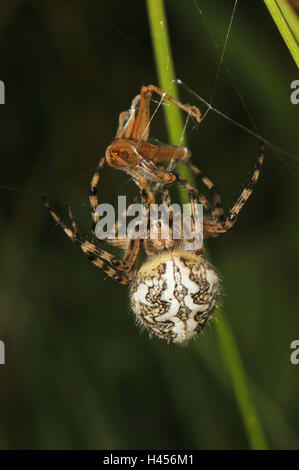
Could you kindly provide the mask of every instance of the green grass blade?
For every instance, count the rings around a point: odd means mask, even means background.
[[[297,13],[288,1],[284,0],[277,0],[277,3],[289,26],[298,44],[299,38],[299,21]]]
[[[217,324],[216,324],[220,348],[223,359],[229,372],[243,422],[246,429],[250,444],[252,449],[267,449],[267,445],[262,427],[259,421],[256,410],[250,395],[248,382],[237,344],[225,313],[219,307],[217,311],[218,319]]]
[[[148,0],[147,6],[153,46],[159,83],[162,90],[168,93],[178,100],[178,93],[177,84],[175,81],[175,76],[174,66],[171,53],[166,14],[164,6],[164,2],[160,0],[154,1]],[[170,141],[174,145],[186,145],[183,133],[183,120],[182,115],[178,107],[172,104],[170,104],[164,108],[167,129]],[[178,163],[176,169],[181,175],[191,183],[193,179],[190,171],[184,164]],[[181,186],[179,186],[179,193],[182,201],[187,203],[187,191]]]
[[[289,8],[288,10],[286,7],[286,2],[281,0],[279,2],[275,0],[263,0],[268,9],[271,15],[293,58],[299,68],[299,49],[298,44],[295,38],[296,36],[298,39],[299,22],[297,17],[293,11]],[[293,29],[291,31],[290,25]]]
[[[149,19],[151,27],[152,40],[159,82],[161,89],[170,94],[177,99],[178,95],[177,85],[174,80],[175,76],[173,61],[171,56],[167,22],[163,1],[159,0],[155,1],[147,1]],[[180,140],[182,134],[183,124],[182,114],[177,106],[171,104],[164,108],[167,128],[170,140],[174,145],[183,144],[185,143]]]
[[[233,388],[247,435],[252,449],[267,449],[267,445],[262,427],[259,421],[256,410],[250,395],[247,378],[236,342],[225,313],[218,309],[217,334],[218,332],[219,343],[224,362],[230,375]],[[172,59],[166,17],[163,0],[147,0],[148,13],[152,39],[160,87],[165,91],[171,93],[174,97],[178,98],[178,93],[175,81],[174,65]],[[166,120],[170,141],[173,145],[177,145],[183,141],[180,140],[183,130],[183,122],[180,110],[174,106],[165,107]],[[190,180],[190,175],[185,169],[183,176]]]

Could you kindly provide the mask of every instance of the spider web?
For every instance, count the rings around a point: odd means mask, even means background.
[[[219,56],[219,60],[216,71],[209,99],[206,99],[177,77],[176,83],[184,89],[192,98],[206,106],[206,110],[203,115],[200,123],[195,122],[192,131],[198,130],[199,126],[208,116],[212,112],[224,119],[259,141],[263,141],[266,146],[271,149],[274,155],[297,177],[299,176],[299,157],[295,156],[271,142],[259,131],[246,103],[245,99],[225,59],[225,55],[233,28],[233,22],[237,12],[238,0],[234,0],[233,6],[223,44],[222,49],[216,40],[211,27],[208,22],[198,0],[193,0],[193,4],[204,25]],[[213,106],[213,103],[222,69],[224,68],[235,90],[246,115],[251,125],[250,129],[222,111]],[[153,57],[146,51],[133,39],[128,34],[124,32],[114,23],[105,17],[98,9],[84,0],[80,0],[83,5],[94,13],[99,18],[105,22],[127,41],[130,45],[153,62],[153,68],[155,66]],[[94,166],[79,174],[66,180],[51,190],[52,195],[69,185],[73,184],[79,179],[88,174],[92,175],[95,168]],[[18,187],[14,187],[3,184],[0,184],[0,189],[19,192],[40,198],[41,192]],[[169,104],[164,101],[163,95],[159,100],[152,99],[155,108],[151,116],[149,125],[151,124],[161,106]],[[188,114],[185,119],[184,127],[180,139],[181,143],[184,139],[189,123],[193,118]],[[130,183],[127,181],[111,188],[110,192],[116,189],[125,187]],[[164,26],[161,22],[161,24],[164,34],[166,34]],[[167,68],[170,60],[168,56]]]
[[[193,0],[194,5],[198,13],[201,17],[203,23],[220,57],[215,76],[210,97],[208,100],[203,97],[180,79],[178,78],[175,80],[177,84],[187,91],[187,93],[197,101],[205,105],[207,108],[202,117],[200,123],[195,123],[193,129],[197,129],[203,122],[211,111],[258,140],[259,142],[263,142],[267,147],[271,149],[274,155],[298,178],[299,176],[299,157],[288,152],[272,142],[260,133],[254,120],[249,110],[249,108],[243,95],[224,57],[232,30],[233,21],[237,11],[238,0],[234,0],[233,6],[223,46],[221,50],[214,36],[212,29],[206,19],[203,11],[200,6],[199,0]],[[220,76],[222,67],[224,67],[230,80],[236,92],[242,106],[252,127],[252,130],[226,114],[222,111],[213,106],[213,102],[216,92],[217,86]],[[187,115],[182,133],[180,139],[181,143],[184,139],[190,115]],[[151,122],[159,108],[163,102],[163,96],[158,103],[156,108],[151,118]],[[165,34],[164,26],[161,22],[161,28],[163,28],[163,34]]]

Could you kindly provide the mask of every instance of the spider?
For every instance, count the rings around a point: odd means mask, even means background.
[[[170,216],[170,236],[166,239],[162,238],[159,229],[157,238],[151,238],[149,231],[144,239],[133,237],[106,239],[107,244],[123,249],[125,253],[121,260],[107,251],[88,241],[81,235],[70,206],[68,211],[71,227],[64,223],[43,195],[45,205],[53,218],[71,240],[78,245],[91,262],[120,284],[129,284],[131,307],[139,324],[153,334],[171,343],[186,343],[202,330],[214,311],[219,295],[219,280],[215,269],[203,256],[203,248],[196,250],[187,250],[186,246],[190,240],[183,235],[180,239],[174,239]],[[262,144],[252,176],[228,214],[224,215],[220,194],[210,179],[204,176],[198,168],[189,162],[189,167],[209,190],[212,202],[210,202],[178,174],[173,171],[149,166],[153,162],[159,164],[169,162],[174,158],[181,161],[190,153],[184,147],[160,146],[156,148],[156,153],[147,153],[147,142],[150,119],[148,107],[151,93],[155,91],[183,109],[200,119],[200,112],[196,108],[181,104],[154,86],[141,88],[141,93],[132,102],[131,110],[120,114],[120,123],[116,138],[106,151],[106,155],[100,161],[92,179],[90,189],[90,201],[93,225],[93,235],[99,218],[96,209],[98,205],[97,187],[102,169],[106,161],[113,167],[127,170],[140,187],[141,200],[146,209],[146,226],[149,227],[149,206],[156,203],[155,197],[148,184],[144,168],[153,173],[154,181],[162,181],[167,184],[177,181],[187,189],[191,217],[195,216],[195,203],[201,203],[206,212],[203,222],[203,238],[213,237],[224,233],[233,226],[240,211],[252,193],[259,177],[264,155],[264,148]],[[172,214],[171,203],[168,189],[163,189],[163,202]],[[149,258],[138,268],[138,260],[142,249]],[[139,111],[135,119],[136,103],[140,101]],[[133,150],[135,145],[138,149],[138,154]],[[116,222],[116,234],[120,223]],[[121,154],[123,148],[127,149]]]

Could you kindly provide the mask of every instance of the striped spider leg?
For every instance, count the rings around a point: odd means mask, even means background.
[[[121,284],[128,284],[134,272],[135,264],[139,250],[140,240],[136,239],[129,239],[125,240],[125,246],[126,250],[123,259],[119,260],[116,256],[98,247],[84,238],[80,233],[77,224],[75,220],[70,205],[68,212],[72,228],[66,225],[55,211],[48,201],[45,196],[43,196],[44,204],[57,224],[61,227],[66,234],[75,244],[79,245],[82,251],[95,266],[101,269],[113,279]]]
[[[173,171],[168,172],[172,175],[172,182],[176,181],[184,186],[188,192],[190,201],[194,199],[199,203],[201,203],[208,214],[204,219],[203,230],[204,228],[204,238],[214,237],[224,233],[232,227],[236,221],[238,215],[241,210],[251,195],[258,180],[264,159],[264,145],[262,142],[252,176],[242,191],[239,197],[233,206],[229,211],[227,215],[224,214],[221,197],[217,188],[209,178],[203,175],[202,171],[190,162],[186,163],[194,175],[199,176],[202,182],[209,190],[212,199],[212,203],[211,205],[203,195],[199,195],[198,191],[194,188],[183,178],[177,173]]]

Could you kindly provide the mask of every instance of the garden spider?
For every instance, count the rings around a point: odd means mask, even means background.
[[[122,284],[130,284],[130,305],[136,316],[137,322],[151,333],[169,342],[178,343],[185,343],[202,330],[214,311],[219,294],[219,282],[217,274],[213,267],[202,255],[202,248],[198,250],[186,250],[187,244],[190,240],[183,235],[180,240],[173,237],[173,228],[170,223],[170,236],[166,239],[162,238],[158,228],[158,237],[153,239],[148,232],[144,239],[133,237],[106,239],[107,244],[123,249],[125,253],[122,260],[86,240],[80,233],[70,207],[69,212],[71,228],[64,223],[44,197],[44,201],[53,218],[71,240],[80,246],[81,250],[95,266],[102,269],[113,279]],[[150,166],[153,161],[158,164],[169,162],[175,154],[179,161],[188,155],[188,150],[178,147],[180,153],[176,154],[176,147],[166,146],[166,151],[161,145],[158,149],[158,154],[147,156],[145,150],[147,146],[142,146],[144,154],[140,160],[140,147],[135,163],[130,158],[135,154],[126,153],[126,159],[119,160],[121,153],[115,158],[115,147],[121,152],[122,146],[118,146],[121,139],[126,148],[130,147],[132,139],[148,138],[148,132],[150,117],[147,111],[151,92],[155,91],[163,95],[157,87],[142,87],[141,98],[137,97],[133,100],[134,104],[140,99],[139,111],[135,120],[135,111],[121,113],[118,132],[116,140],[107,148],[105,157],[101,159],[93,177],[90,188],[90,200],[94,235],[96,225],[99,219],[96,209],[98,205],[97,188],[101,171],[106,161],[116,168],[126,169],[140,187],[141,200],[146,209],[146,226],[149,227],[149,204],[156,204],[154,195],[149,187],[144,168],[152,172],[152,181],[171,183],[176,180],[187,189],[191,216],[193,216],[196,202],[202,203],[207,213],[203,221],[203,238],[213,237],[224,233],[233,226],[240,211],[250,196],[258,180],[264,156],[264,149],[262,145],[252,177],[227,215],[224,215],[220,196],[214,184],[194,165],[188,164],[191,171],[200,178],[202,182],[209,190],[212,200],[212,204],[184,179],[173,171]],[[168,99],[189,112],[194,112],[200,120],[200,113],[193,108],[183,105],[167,95]],[[171,215],[172,211],[168,189],[163,189],[163,199]],[[138,269],[138,261],[142,249],[149,258]],[[142,103],[147,95],[146,105]]]

